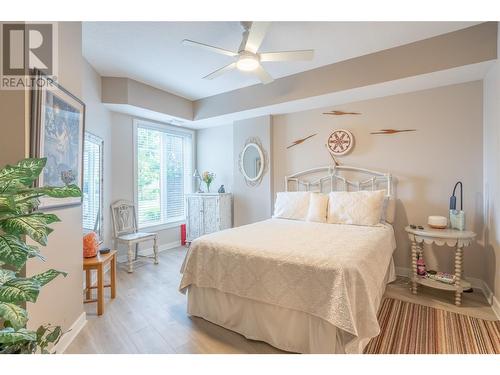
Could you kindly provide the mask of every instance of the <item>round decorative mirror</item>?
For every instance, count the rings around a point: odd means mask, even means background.
[[[259,145],[255,143],[248,143],[244,148],[241,154],[240,161],[240,168],[244,176],[247,181],[252,182],[259,180],[263,173],[264,169],[264,157],[263,152]]]

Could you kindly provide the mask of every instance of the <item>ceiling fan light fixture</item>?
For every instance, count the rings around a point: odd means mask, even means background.
[[[239,70],[244,71],[252,71],[258,68],[260,64],[258,57],[255,55],[244,54],[243,56],[242,54],[236,63],[236,66]]]
[[[270,52],[258,53],[260,47],[266,35],[270,22],[242,22],[243,31],[241,41],[238,52],[234,52],[217,47],[186,39],[181,42],[185,45],[200,48],[216,53],[232,57],[234,58],[232,62],[218,69],[203,77],[203,79],[211,80],[220,76],[236,68],[240,71],[250,73],[259,79],[261,83],[266,84],[273,82],[273,78],[264,68],[260,62],[272,62],[303,61],[312,60],[314,56],[314,50],[302,50]]]

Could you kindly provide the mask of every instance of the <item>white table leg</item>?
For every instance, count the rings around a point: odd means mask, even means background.
[[[461,304],[462,292],[461,280],[462,274],[463,254],[463,250],[461,247],[457,246],[455,256],[455,287],[457,288],[455,292],[455,302],[456,306],[460,306]]]
[[[418,245],[414,239],[413,238],[411,246],[412,266],[412,273],[411,277],[412,285],[412,289],[411,289],[413,294],[417,294],[417,284],[416,280],[418,276],[417,273],[417,259]]]

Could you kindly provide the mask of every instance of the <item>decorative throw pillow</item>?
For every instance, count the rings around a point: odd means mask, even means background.
[[[308,212],[310,192],[278,192],[275,203],[274,213],[273,218],[280,218],[298,220],[305,220]]]
[[[310,197],[308,213],[307,214],[306,221],[326,223],[327,219],[327,212],[329,197],[327,194],[317,193],[311,193]]]
[[[334,224],[342,224],[365,225],[372,226],[380,223],[385,195],[385,190],[378,190],[375,191],[341,192],[333,192],[329,194],[328,215],[327,222]]]

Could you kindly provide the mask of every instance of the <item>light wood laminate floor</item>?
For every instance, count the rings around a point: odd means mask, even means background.
[[[238,334],[196,317],[189,317],[186,312],[186,296],[178,292],[180,277],[179,270],[187,250],[182,247],[162,252],[160,256],[160,264],[155,266],[151,261],[145,261],[138,264],[133,274],[128,274],[123,265],[118,265],[117,280],[117,297],[113,300],[109,300],[109,290],[106,290],[105,315],[98,317],[94,304],[86,304],[87,324],[68,348],[66,353],[187,353],[284,353],[266,343],[249,340]],[[418,295],[411,295],[408,280],[404,278],[399,279],[388,286],[385,296],[491,320],[497,319],[480,290],[464,294],[462,307],[455,307],[453,294],[420,286]]]

